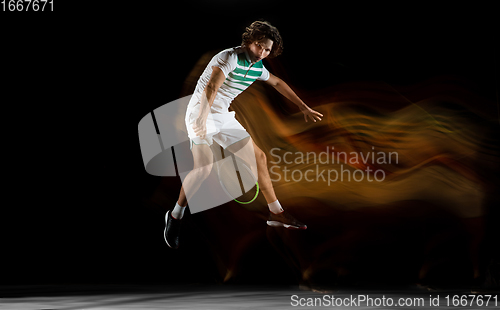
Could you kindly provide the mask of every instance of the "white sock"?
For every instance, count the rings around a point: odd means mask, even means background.
[[[180,206],[177,202],[174,208],[171,213],[174,218],[179,220],[182,219],[184,213],[185,207]]]
[[[284,211],[284,210],[281,206],[278,200],[277,200],[273,202],[268,204],[269,209],[272,213],[277,214],[278,214]]]

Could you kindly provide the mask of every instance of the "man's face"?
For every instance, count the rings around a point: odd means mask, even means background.
[[[267,57],[270,53],[272,49],[273,43],[273,41],[267,38],[251,43],[248,47],[249,56],[250,56],[252,63],[255,63]]]

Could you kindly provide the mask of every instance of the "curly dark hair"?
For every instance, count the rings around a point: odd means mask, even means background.
[[[248,45],[254,42],[262,39],[267,38],[273,41],[273,44],[271,52],[269,55],[269,58],[273,58],[281,54],[283,50],[283,42],[281,37],[276,27],[272,26],[269,22],[265,21],[254,21],[248,28],[247,26],[245,31],[242,36],[242,45]]]

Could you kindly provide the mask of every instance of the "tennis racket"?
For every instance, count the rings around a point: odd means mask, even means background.
[[[219,145],[222,156],[222,160],[216,160],[216,164],[217,174],[222,188],[227,195],[232,199],[241,204],[248,204],[252,202],[257,198],[259,191],[259,187],[257,179],[250,167],[249,164],[237,156],[224,150]]]

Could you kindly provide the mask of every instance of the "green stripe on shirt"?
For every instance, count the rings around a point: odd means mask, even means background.
[[[236,68],[236,69],[232,71],[232,72],[248,76],[260,77],[262,75],[262,71],[255,71],[251,69],[250,70],[246,70],[241,68]]]
[[[234,84],[235,83],[245,86],[246,88],[250,86],[251,86],[252,82],[242,82],[235,80],[234,80],[229,77],[226,80],[226,82],[230,82]]]
[[[235,80],[242,81],[253,82],[258,78],[253,77],[249,77],[247,76],[246,78],[241,76],[236,75],[231,72],[229,73],[229,77],[230,77]]]
[[[245,89],[241,89],[230,85],[225,82],[223,84],[233,89],[235,89],[241,91],[241,92],[245,90],[246,88]]]

